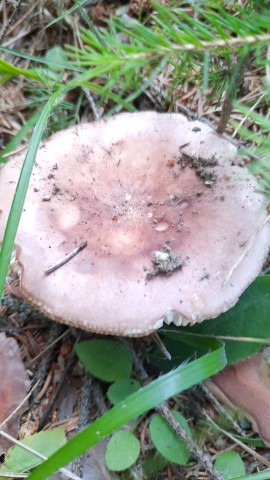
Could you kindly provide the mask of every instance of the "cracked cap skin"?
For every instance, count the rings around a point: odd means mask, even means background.
[[[236,148],[218,135],[208,126],[198,121],[190,121],[180,114],[160,114],[153,112],[120,114],[107,120],[76,126],[55,134],[39,148],[16,240],[16,259],[21,269],[21,291],[26,300],[55,320],[91,331],[108,334],[138,336],[146,335],[162,326],[164,318],[167,323],[174,321],[177,325],[193,324],[217,316],[234,305],[243,291],[259,273],[269,247],[270,229],[267,222],[262,226],[267,217],[265,198],[257,191],[258,184],[245,168],[235,165]],[[0,238],[2,238],[24,155],[13,157],[0,171]],[[153,268],[154,252],[161,251],[165,244],[183,259],[183,267],[174,270],[168,275],[161,273],[146,281],[147,275]],[[43,273],[47,267],[61,260],[85,239],[88,243],[86,247],[68,262],[49,275]],[[247,251],[237,268],[232,269],[245,250]]]

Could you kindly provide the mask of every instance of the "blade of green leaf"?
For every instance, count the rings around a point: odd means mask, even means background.
[[[268,469],[261,472],[260,472],[252,474],[239,477],[238,478],[237,480],[269,480],[270,476],[270,469]]]
[[[22,141],[26,139],[29,131],[33,128],[41,112],[37,111],[23,124],[23,125],[19,131],[15,134],[9,142],[8,142],[3,150],[1,150],[0,157],[0,162],[4,163],[8,161],[8,158],[3,158],[5,155],[9,153],[14,151],[21,145]]]
[[[87,0],[82,0],[78,2],[70,8],[69,9],[64,11],[64,13],[53,20],[47,25],[46,26],[45,28],[49,28],[50,27],[54,24],[65,18],[68,14],[69,15],[74,12],[74,11],[85,3],[86,3]]]
[[[266,448],[265,444],[262,439],[256,438],[245,437],[238,435],[233,435],[235,438],[245,444],[250,445],[256,447],[262,448]]]
[[[0,74],[8,75],[9,76],[22,75],[28,78],[30,78],[39,81],[41,80],[40,76],[36,74],[36,73],[29,69],[27,70],[16,67],[9,63],[1,59],[0,60]]]
[[[28,478],[30,480],[44,480],[60,468],[95,445],[104,438],[135,418],[153,408],[157,405],[184,390],[218,372],[226,365],[226,359],[224,347],[220,342],[211,340],[207,342],[207,348],[215,349],[200,358],[195,360],[187,365],[178,367],[178,368],[159,378],[130,396],[95,421],[83,431],[77,435],[49,459],[33,471]]]
[[[28,60],[31,62],[36,62],[37,64],[41,64],[49,66],[49,64],[45,57],[40,57],[28,54],[29,53],[19,51],[14,49],[10,49],[6,47],[0,46],[0,52],[4,52],[15,56],[21,58]],[[81,72],[82,70],[80,68],[70,64],[70,62],[68,62],[65,66],[65,68],[70,70],[72,71],[76,71]]]
[[[2,296],[12,252],[14,243],[24,203],[30,178],[34,164],[37,152],[46,124],[48,118],[55,102],[61,94],[63,90],[58,90],[52,95],[40,114],[33,132],[19,178],[8,219],[0,252],[0,299]]]

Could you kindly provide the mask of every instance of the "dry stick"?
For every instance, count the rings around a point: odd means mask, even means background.
[[[246,466],[246,475],[251,474],[249,473],[257,472],[258,467],[261,467],[261,463],[260,461],[256,459],[251,463]],[[270,459],[270,452],[265,452],[264,455],[265,460]]]
[[[171,355],[167,349],[166,348],[164,344],[161,339],[157,333],[158,332],[153,332],[151,336],[164,355],[167,360],[171,360]]]
[[[15,479],[20,478],[18,479],[23,478],[27,478],[28,476],[28,474],[26,474],[20,473],[22,474],[14,473],[2,473],[1,471],[1,477],[6,478],[10,478]]]
[[[13,437],[6,433],[7,432],[0,431],[0,435],[2,436],[13,443],[19,446],[25,450],[31,453],[39,458],[43,460],[47,460],[49,458],[44,455],[31,448],[28,446],[17,440]],[[75,475],[71,472],[64,468],[60,468],[59,471],[69,478],[73,480],[82,480],[77,476]]]
[[[266,95],[266,93],[264,93],[260,95],[260,96],[257,100],[249,110],[248,112],[242,119],[235,130],[234,131],[232,135],[232,138],[234,138],[237,134],[240,129],[243,125],[252,111],[254,111],[259,104]]]
[[[235,270],[236,270],[243,260],[253,245],[257,237],[257,236],[265,225],[270,221],[270,215],[268,215],[266,219],[261,223],[256,231],[249,241],[246,248],[244,250],[230,270],[227,277],[223,283],[223,287],[226,287],[232,276]]]
[[[146,371],[139,357],[131,344],[131,341],[124,338],[121,338],[121,342],[128,350],[131,353],[134,365],[137,372],[142,383],[148,381],[149,379],[148,373]]]
[[[39,387],[37,394],[39,393],[43,386],[45,380],[47,376],[47,373],[51,365],[52,359],[55,352],[55,348],[51,348],[46,351],[46,355],[42,359],[39,365],[37,372],[35,372],[33,379],[33,383],[39,379],[40,381]],[[49,345],[53,344],[58,338],[63,328],[63,326],[56,322],[52,324],[51,330],[50,332],[48,342]],[[31,406],[35,400],[34,396],[31,397],[30,406]]]
[[[13,20],[19,8],[21,3],[22,3],[22,0],[19,0],[15,3],[14,8],[14,9],[7,23],[4,27],[3,30],[0,35],[0,42],[3,42],[3,40],[5,36],[8,29],[12,23]]]
[[[44,427],[47,420],[49,414],[54,403],[60,392],[66,378],[67,374],[71,367],[74,360],[74,351],[69,357],[64,369],[61,375],[61,377],[58,383],[53,395],[50,398],[45,410],[40,419],[39,424],[39,429],[41,429]]]
[[[77,247],[68,254],[61,260],[58,262],[48,267],[44,270],[44,273],[47,275],[53,272],[62,266],[70,260],[82,250],[86,247],[87,243],[88,243],[86,239],[77,246]]]
[[[177,420],[172,414],[170,410],[166,404],[162,404],[156,408],[156,412],[157,410],[163,417],[179,437],[183,439],[187,446],[190,452],[196,457],[199,462],[205,469],[212,479],[217,480],[223,480],[223,477],[220,473],[213,465],[210,455],[199,448],[192,439],[187,433],[185,429],[181,426]]]
[[[166,401],[155,408],[155,410],[161,414],[179,437],[184,440],[189,449],[213,480],[223,480],[223,476],[216,469],[213,465],[210,455],[199,448],[193,440],[178,422],[172,414],[168,407]],[[140,364],[140,371],[144,371],[148,381],[149,377],[141,363],[141,362],[132,346],[129,343],[129,350],[132,351],[133,357],[134,359],[136,356],[136,364]]]
[[[21,147],[17,149],[12,151],[12,152],[7,153],[2,156],[3,159],[7,159],[16,155],[17,155],[28,148],[29,144],[25,144],[27,145],[21,146]]]
[[[230,410],[227,410],[216,398],[209,389],[205,383],[201,383],[198,385],[204,394],[206,398],[212,405],[218,413],[224,416],[229,422],[237,433],[242,436],[246,436],[246,434],[244,431],[238,424],[235,420]]]
[[[248,59],[248,55],[246,52],[239,60],[239,64],[235,67],[236,70],[229,81],[225,94],[225,98],[223,103],[220,120],[216,132],[221,135],[225,130],[233,108],[234,102],[236,98],[236,93],[239,88],[244,82],[244,73]]]
[[[228,432],[217,425],[203,409],[203,413],[205,417],[216,429],[229,438],[235,443],[239,445],[239,446],[258,460],[267,467],[270,468],[270,462],[261,455],[256,452],[251,448],[243,443]]]
[[[67,335],[71,330],[71,328],[68,328],[66,331],[59,336],[53,341],[42,351],[26,364],[26,367],[27,369],[41,357],[57,343]]]
[[[48,390],[52,380],[54,372],[54,368],[52,364],[51,367],[49,371],[46,379],[41,389],[35,398],[35,402],[39,402],[41,400]]]
[[[95,122],[96,121],[100,119],[100,116],[97,109],[93,96],[87,88],[83,87],[82,89],[86,97],[88,103],[92,111],[94,118]]]

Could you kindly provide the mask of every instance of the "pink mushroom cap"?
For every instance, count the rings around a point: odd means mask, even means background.
[[[181,114],[159,114],[151,112],[121,114],[106,120],[73,127],[52,136],[39,149],[16,239],[16,258],[21,270],[21,288],[24,298],[53,319],[91,331],[111,334],[136,336],[145,335],[172,321],[179,325],[191,324],[217,316],[234,305],[241,294],[259,272],[269,247],[270,233],[264,196],[258,192],[258,183],[245,168],[235,165],[236,149],[232,144],[216,134],[209,126],[198,121],[189,121]],[[0,239],[3,233],[24,156],[17,156],[0,169]],[[85,239],[88,245],[72,259],[49,275],[43,273],[47,267],[61,260]],[[177,268],[171,267],[171,255],[181,259]]]

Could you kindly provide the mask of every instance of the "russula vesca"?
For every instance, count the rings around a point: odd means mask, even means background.
[[[164,319],[184,325],[215,317],[233,306],[243,291],[259,272],[269,246],[270,233],[264,197],[258,192],[256,180],[245,169],[232,164],[236,151],[234,146],[219,136],[208,126],[198,121],[189,121],[181,114],[159,114],[151,112],[121,114],[108,120],[77,126],[56,134],[46,141],[39,149],[16,240],[16,259],[21,269],[21,290],[25,299],[54,319],[95,332],[123,335],[145,335],[161,327]],[[0,236],[2,236],[24,156],[16,156],[0,170]],[[85,239],[88,245],[68,262],[49,275],[43,274],[46,268],[62,259]]]

